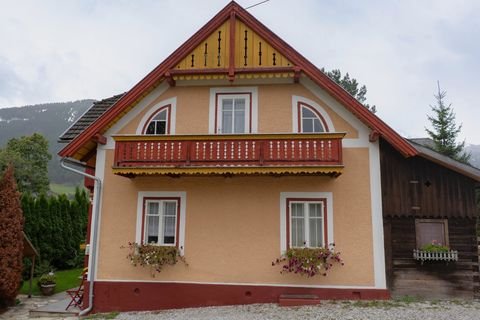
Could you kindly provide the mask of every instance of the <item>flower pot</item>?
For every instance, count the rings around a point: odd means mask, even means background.
[[[40,285],[40,290],[43,295],[48,296],[52,295],[53,294],[55,290],[56,284],[50,284],[48,285]]]

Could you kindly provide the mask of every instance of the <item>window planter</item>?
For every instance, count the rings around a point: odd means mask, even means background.
[[[452,261],[453,262],[458,261],[458,251],[454,250],[451,250],[439,252],[434,252],[422,250],[414,249],[413,252],[413,258],[420,261],[422,265],[423,265],[425,261],[445,261],[447,264]]]

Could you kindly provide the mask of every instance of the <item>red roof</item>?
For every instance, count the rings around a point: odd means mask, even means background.
[[[126,109],[133,104],[146,92],[154,87],[160,81],[164,80],[167,72],[175,67],[190,51],[194,49],[207,37],[232,16],[240,20],[262,37],[273,47],[281,53],[314,82],[325,90],[370,128],[381,136],[406,157],[418,154],[417,150],[396,132],[370,111],[294,49],[276,35],[233,0],[206,24],[159,65],[124,95],[121,99],[81,133],[64,148],[58,154],[63,157],[70,157],[75,155],[78,150],[92,139],[97,133],[103,133],[109,124],[114,120]]]

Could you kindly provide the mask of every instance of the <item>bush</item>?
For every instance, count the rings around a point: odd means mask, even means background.
[[[22,270],[23,266],[22,262],[23,254],[23,232],[22,234],[24,220],[20,204],[20,197],[14,177],[13,167],[9,166],[5,172],[3,177],[0,181],[0,307],[7,306],[15,304],[15,299],[21,282]]]

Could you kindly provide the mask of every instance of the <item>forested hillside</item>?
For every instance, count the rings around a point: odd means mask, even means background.
[[[4,147],[9,139],[26,135],[30,135],[36,132],[44,135],[49,142],[49,150],[52,155],[52,159],[49,163],[48,170],[51,182],[62,184],[77,184],[81,182],[81,177],[60,168],[59,163],[59,158],[56,154],[62,148],[62,144],[57,143],[58,137],[81,115],[91,106],[94,100],[81,100],[72,102],[58,103],[50,103],[19,107],[5,108],[0,108],[0,148]]]

